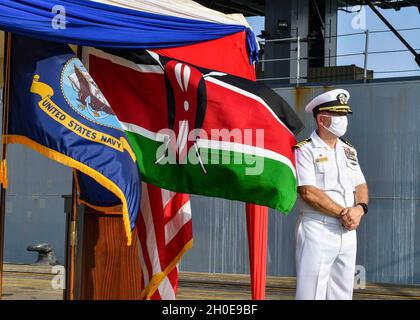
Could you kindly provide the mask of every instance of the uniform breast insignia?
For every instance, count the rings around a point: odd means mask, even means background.
[[[320,155],[319,154],[319,158],[315,159],[316,164],[317,163],[326,162],[328,161],[328,157]]]
[[[300,148],[311,141],[313,139],[309,138],[307,139],[306,139],[300,142],[293,146],[294,149]]]

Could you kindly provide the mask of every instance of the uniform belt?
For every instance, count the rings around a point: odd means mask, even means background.
[[[302,215],[309,218],[320,221],[324,223],[334,224],[339,225],[341,226],[342,224],[339,218],[337,218],[325,215],[320,213],[314,212],[302,212]]]

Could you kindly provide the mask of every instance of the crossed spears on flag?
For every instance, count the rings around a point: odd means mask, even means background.
[[[155,164],[159,164],[166,158],[170,156],[169,152],[176,156],[176,164],[185,164],[190,148],[194,147],[198,161],[203,172],[207,174],[199,149],[198,142],[200,138],[199,134],[194,136],[194,141],[190,141],[190,127],[194,132],[202,127],[206,110],[206,88],[204,78],[209,75],[204,75],[197,69],[184,63],[173,61],[167,62],[164,67],[156,55],[152,55],[164,72],[167,85],[168,95],[168,111],[169,117],[168,122],[169,134],[164,136],[164,152],[156,159]]]

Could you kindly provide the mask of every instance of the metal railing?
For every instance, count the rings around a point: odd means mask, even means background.
[[[296,51],[296,57],[280,58],[260,59],[259,64],[272,63],[283,61],[296,61],[296,77],[271,77],[257,78],[257,81],[289,80],[295,80],[298,87],[302,80],[309,78],[304,76],[301,73],[301,64],[302,60],[323,59],[357,56],[363,56],[363,80],[365,83],[368,79],[368,60],[370,55],[397,53],[409,52],[411,50],[405,49],[375,51],[369,51],[370,36],[373,34],[392,32],[389,30],[378,30],[374,31],[364,30],[366,31],[360,32],[329,36],[324,38],[325,39],[354,36],[360,35],[364,35],[364,51],[361,52],[323,56],[318,57],[302,56],[301,47],[301,43],[308,43],[317,39],[322,39],[318,37],[301,38],[303,37],[294,37],[275,39],[260,40],[259,43],[263,48],[266,44],[286,42],[296,43],[296,49],[290,50],[291,52]],[[373,71],[377,74],[387,74],[415,72],[419,72],[420,76],[420,67],[419,69],[397,70],[385,70]],[[397,31],[409,31],[420,30],[420,28],[406,28],[402,29],[398,29]],[[420,53],[420,48],[414,50]]]

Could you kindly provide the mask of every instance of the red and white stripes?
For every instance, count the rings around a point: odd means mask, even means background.
[[[178,263],[183,254],[192,246],[192,229],[191,210],[189,196],[186,194],[176,193],[156,187],[142,182],[142,196],[141,211],[137,219],[137,231],[140,242],[139,250],[139,254],[142,271],[142,298],[147,299],[159,299],[166,300],[175,299],[178,282]]]

